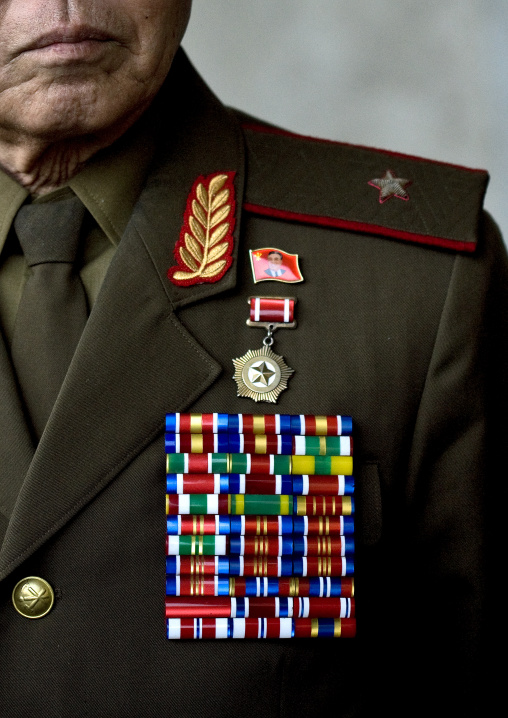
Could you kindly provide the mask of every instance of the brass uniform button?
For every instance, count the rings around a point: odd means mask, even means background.
[[[12,595],[12,600],[14,607],[19,614],[26,618],[34,619],[41,618],[50,612],[54,603],[54,593],[50,584],[42,578],[36,577],[27,577],[18,582],[14,588]]]

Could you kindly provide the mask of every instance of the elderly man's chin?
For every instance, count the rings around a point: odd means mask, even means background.
[[[121,49],[117,48],[109,55],[103,43],[83,43],[83,47],[60,47],[40,51],[22,68],[12,84],[0,93],[0,136],[13,135],[51,141],[93,134],[121,133],[136,120],[150,102],[162,79],[154,76],[145,82],[139,82],[134,73],[129,72],[128,61],[124,63]]]
[[[0,136],[8,136],[52,142],[62,139],[94,135],[114,138],[125,131],[134,122],[150,103],[153,93],[131,82],[123,83],[103,73],[67,73],[54,76],[52,82],[40,81],[28,82],[0,95]],[[19,107],[23,107],[23,112],[19,113]]]

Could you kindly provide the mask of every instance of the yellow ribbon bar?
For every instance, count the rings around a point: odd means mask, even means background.
[[[346,516],[352,515],[352,502],[351,497],[342,497],[342,501],[343,515],[348,515]]]
[[[190,433],[197,434],[201,433],[202,429],[202,414],[190,414]]]
[[[252,425],[254,434],[265,434],[265,419],[264,415],[258,415],[253,417]]]
[[[353,469],[353,460],[351,456],[327,456],[327,469],[326,473],[329,475],[352,475]],[[308,455],[294,455],[291,457],[292,461],[291,473],[295,475],[314,475],[321,472],[316,471],[316,457]],[[325,442],[319,444],[321,455],[326,455]],[[320,441],[325,437],[320,437]]]
[[[235,515],[243,515],[245,512],[245,496],[242,494],[238,494],[234,496],[234,506],[232,503],[231,513]]]
[[[292,577],[290,578],[289,587],[289,591],[290,597],[297,597],[299,594],[299,578],[297,577]]]
[[[292,474],[299,475],[314,475],[315,464],[314,457],[305,455],[293,455],[292,458]]]
[[[350,456],[330,456],[331,464],[331,468],[330,475],[345,475],[349,476],[353,474],[353,458]]]
[[[328,432],[327,427],[327,416],[315,416],[316,431],[316,435],[326,436]]]
[[[203,434],[192,434],[190,438],[191,440],[191,449],[190,453],[196,454],[200,454],[204,453],[204,449]]]
[[[257,454],[264,454],[268,453],[267,450],[267,435],[256,435],[254,441],[255,441],[254,448],[254,452]]]
[[[280,515],[289,515],[292,511],[293,506],[292,505],[292,496],[286,495],[280,495]]]

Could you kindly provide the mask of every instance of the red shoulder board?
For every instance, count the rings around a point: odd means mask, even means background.
[[[388,237],[466,252],[474,252],[477,243],[479,222],[488,178],[487,172],[434,161],[393,152],[305,137],[267,126],[248,122],[243,125],[249,156],[249,173],[245,197],[245,209],[252,213]]]

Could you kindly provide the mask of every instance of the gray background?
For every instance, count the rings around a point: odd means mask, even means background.
[[[224,102],[297,132],[408,153],[490,170],[491,178],[486,203],[508,238],[508,205],[505,199],[505,179],[508,163],[508,141],[506,122],[508,115],[508,0],[283,0],[194,0],[191,21],[183,43],[196,67]]]

